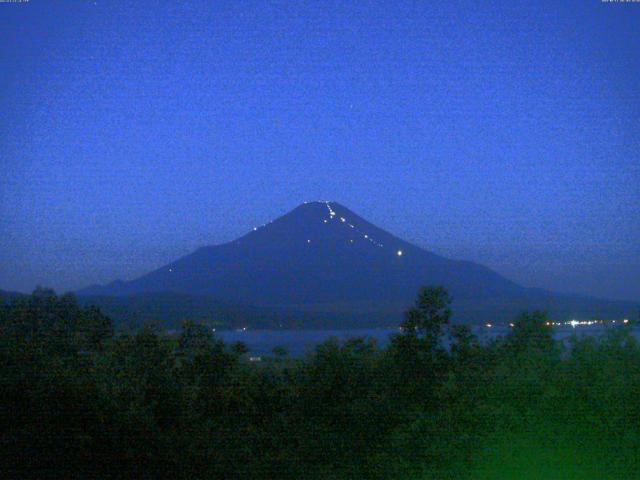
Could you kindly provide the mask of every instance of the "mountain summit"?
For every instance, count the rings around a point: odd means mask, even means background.
[[[133,295],[161,292],[206,296],[220,300],[273,308],[297,309],[303,311],[354,313],[377,312],[399,312],[412,301],[418,288],[425,285],[444,285],[454,297],[454,307],[475,319],[493,317],[486,306],[510,306],[508,315],[516,308],[560,308],[576,314],[576,305],[593,303],[582,298],[561,296],[520,286],[484,266],[472,262],[451,260],[417,247],[375,226],[337,202],[322,201],[305,203],[270,223],[254,228],[244,236],[225,244],[205,247],[130,282],[117,281],[105,286],[94,286],[81,291],[80,295]],[[602,308],[595,308],[590,315],[600,312]]]

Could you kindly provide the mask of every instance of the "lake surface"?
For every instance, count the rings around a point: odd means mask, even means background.
[[[314,330],[264,330],[226,331],[216,332],[216,335],[223,339],[226,343],[243,342],[249,349],[251,355],[258,356],[270,356],[274,347],[282,347],[287,350],[290,356],[298,357],[313,351],[315,347],[333,337],[343,340],[350,338],[358,337],[373,338],[379,346],[384,346],[389,343],[391,335],[399,333],[399,328],[372,328],[370,329]],[[554,337],[558,340],[567,340],[573,336],[599,336],[615,329],[628,327],[606,325],[576,326],[575,328],[568,326],[554,327]],[[471,329],[483,343],[507,334],[510,328],[497,326],[490,328],[478,326]],[[640,327],[633,327],[633,334],[640,342]]]

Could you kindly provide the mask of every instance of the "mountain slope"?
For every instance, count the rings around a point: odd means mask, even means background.
[[[305,311],[352,313],[384,313],[399,312],[411,302],[420,286],[437,284],[447,287],[459,307],[474,319],[494,315],[495,306],[537,307],[583,305],[570,311],[578,313],[595,301],[560,296],[519,286],[486,267],[471,262],[450,260],[412,245],[373,225],[337,202],[312,202],[301,205],[287,214],[231,242],[221,245],[205,247],[130,282],[117,282],[104,286],[96,286],[80,291],[79,295],[135,295],[153,292],[168,292],[212,297],[221,300],[263,307]],[[606,302],[609,310],[622,308],[622,302]]]
[[[7,302],[11,300],[20,297],[25,295],[22,293],[12,291],[8,291],[0,290],[0,303],[5,302]]]
[[[255,328],[276,328],[285,323],[289,325],[292,320],[276,312],[244,305],[239,305],[218,301],[211,297],[174,293],[145,293],[131,296],[79,296],[78,300],[81,305],[95,305],[100,307],[103,313],[109,316],[118,327],[136,328],[146,323],[160,323],[165,329],[180,329],[183,320],[188,319],[219,328],[238,328],[249,325]]]

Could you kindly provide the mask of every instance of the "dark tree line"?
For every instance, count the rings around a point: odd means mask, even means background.
[[[4,478],[57,478],[384,479],[637,478],[640,465],[640,349],[627,328],[618,328],[601,338],[573,339],[569,348],[555,341],[542,312],[521,315],[508,335],[483,346],[467,327],[449,324],[451,299],[443,288],[424,288],[405,317],[401,331],[384,350],[365,339],[325,342],[306,358],[292,359],[279,349],[271,360],[257,364],[245,362],[243,345],[226,345],[212,335],[210,328],[187,321],[176,338],[146,326],[134,334],[114,332],[110,320],[94,308],[80,308],[72,296],[57,297],[52,291],[38,290],[32,295],[0,304],[0,475]]]

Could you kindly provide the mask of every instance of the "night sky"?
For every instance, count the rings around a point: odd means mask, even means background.
[[[26,3],[0,3],[0,289],[29,291],[39,283],[62,291],[119,279],[131,279],[204,245],[227,242],[309,200],[336,200],[382,228],[439,254],[481,262],[523,285],[623,299],[640,300],[640,3],[603,3],[599,0],[555,1],[384,2],[106,1],[30,1]]]

